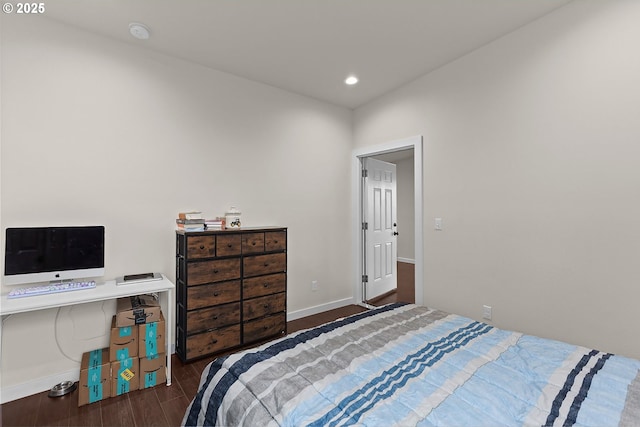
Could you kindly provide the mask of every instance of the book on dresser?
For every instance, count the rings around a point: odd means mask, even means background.
[[[177,309],[176,352],[182,361],[188,361],[215,354],[229,349],[286,335],[287,256],[287,227],[253,227],[229,230],[208,230],[196,232],[176,230],[176,305]]]
[[[205,225],[203,224],[186,224],[188,225],[182,224],[177,224],[176,228],[177,230],[188,231],[204,231],[205,229]]]
[[[204,224],[206,221],[203,219],[181,219],[179,218],[175,220],[177,224],[186,224],[184,225],[193,224]]]
[[[178,230],[193,231],[201,231],[205,229],[205,219],[185,219],[177,218],[176,221],[176,227]]]
[[[185,220],[190,220],[199,219],[199,220],[203,219],[202,212],[198,211],[191,211],[189,212],[179,212],[178,215],[178,219]]]

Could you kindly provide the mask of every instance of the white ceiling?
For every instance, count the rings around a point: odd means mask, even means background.
[[[522,26],[566,4],[572,0],[90,0],[54,0],[46,3],[46,17],[118,40],[198,63],[205,66],[339,105],[355,108]],[[128,32],[129,22],[142,22],[150,29],[151,39],[144,41],[134,39]],[[354,86],[345,86],[344,79],[350,74],[356,74],[361,82]]]

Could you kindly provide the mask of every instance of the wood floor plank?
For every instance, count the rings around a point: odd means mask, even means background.
[[[70,408],[69,426],[102,426],[102,404],[98,402],[91,404],[77,407],[77,393],[76,391],[75,401],[76,399],[75,405]]]
[[[41,398],[36,420],[35,425],[38,426],[68,426],[69,422],[70,412],[72,405],[77,406],[77,390],[74,392],[64,396],[53,398],[47,397],[46,394]]]
[[[226,354],[228,354],[229,353],[225,353],[223,354],[217,355],[214,357],[210,357],[198,360],[198,361],[193,362],[192,366],[197,374],[198,378],[199,377],[204,368],[212,361],[216,359],[217,357],[221,357]]]
[[[398,276],[397,297],[397,302],[415,303],[415,264],[403,262],[398,262],[397,265]]]
[[[156,393],[153,388],[140,390],[128,394],[131,405],[133,416],[136,421],[136,425],[141,426],[169,426]]]
[[[161,405],[169,425],[172,426],[180,426],[185,413],[188,406],[190,402],[184,395],[175,399],[162,403]]]
[[[159,385],[153,388],[155,391],[159,402],[162,403],[167,401],[172,400],[185,395],[183,391],[179,382],[175,378],[172,382],[171,386]]]
[[[41,393],[35,395],[3,404],[0,409],[1,415],[2,426],[35,426],[35,424],[42,395]]]
[[[366,309],[362,307],[354,305],[347,306],[310,316],[288,322],[287,329],[288,333],[292,333],[300,330],[318,326],[333,320],[366,311]]]
[[[186,378],[180,381],[180,385],[183,391],[186,398],[191,401],[196,394],[198,390],[199,384],[199,378]]]
[[[172,355],[172,381],[175,380],[179,381],[183,379],[188,378],[198,377],[200,372],[194,368],[194,364],[189,363],[185,364],[180,361],[175,355]]]
[[[111,426],[118,427],[116,426],[129,427],[143,424],[138,424],[134,421],[134,417],[128,394],[112,397],[101,402],[100,401],[102,420],[102,426]]]

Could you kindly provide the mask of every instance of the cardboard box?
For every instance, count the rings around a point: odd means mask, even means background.
[[[140,370],[139,369],[139,357],[132,357],[113,362],[111,362],[111,391],[112,396],[118,396],[139,389]]]
[[[113,316],[112,320],[110,337],[109,352],[110,350],[109,360],[113,362],[138,356],[139,346],[139,330],[137,325],[132,326],[116,327],[116,316]]]
[[[152,387],[161,384],[166,384],[166,353],[162,353],[154,358],[140,358],[140,375],[141,375],[139,387],[142,389]]]
[[[120,298],[117,299],[116,319],[116,327],[130,326],[159,321],[161,310],[159,302],[153,295],[142,295]]]
[[[157,322],[142,324],[138,326],[139,344],[138,353],[139,357],[153,358],[161,353],[166,353],[166,333],[165,320],[162,313],[160,313],[160,320]]]
[[[109,352],[109,348],[104,348],[84,353],[81,361],[79,385],[79,395],[78,406],[89,404],[111,397],[110,389],[111,391]]]

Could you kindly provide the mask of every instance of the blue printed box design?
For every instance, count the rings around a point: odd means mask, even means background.
[[[93,403],[107,398],[111,396],[110,374],[109,349],[105,348],[84,353],[82,357],[80,372],[78,406]]]
[[[139,325],[139,345],[138,354],[140,358],[145,358],[152,359],[161,354],[166,353],[165,326],[165,320],[161,312],[160,321]]]
[[[110,361],[112,362],[119,361],[130,358],[137,357],[139,353],[139,331],[137,325],[120,327],[116,327],[116,316],[113,316],[111,324],[110,345]]]

